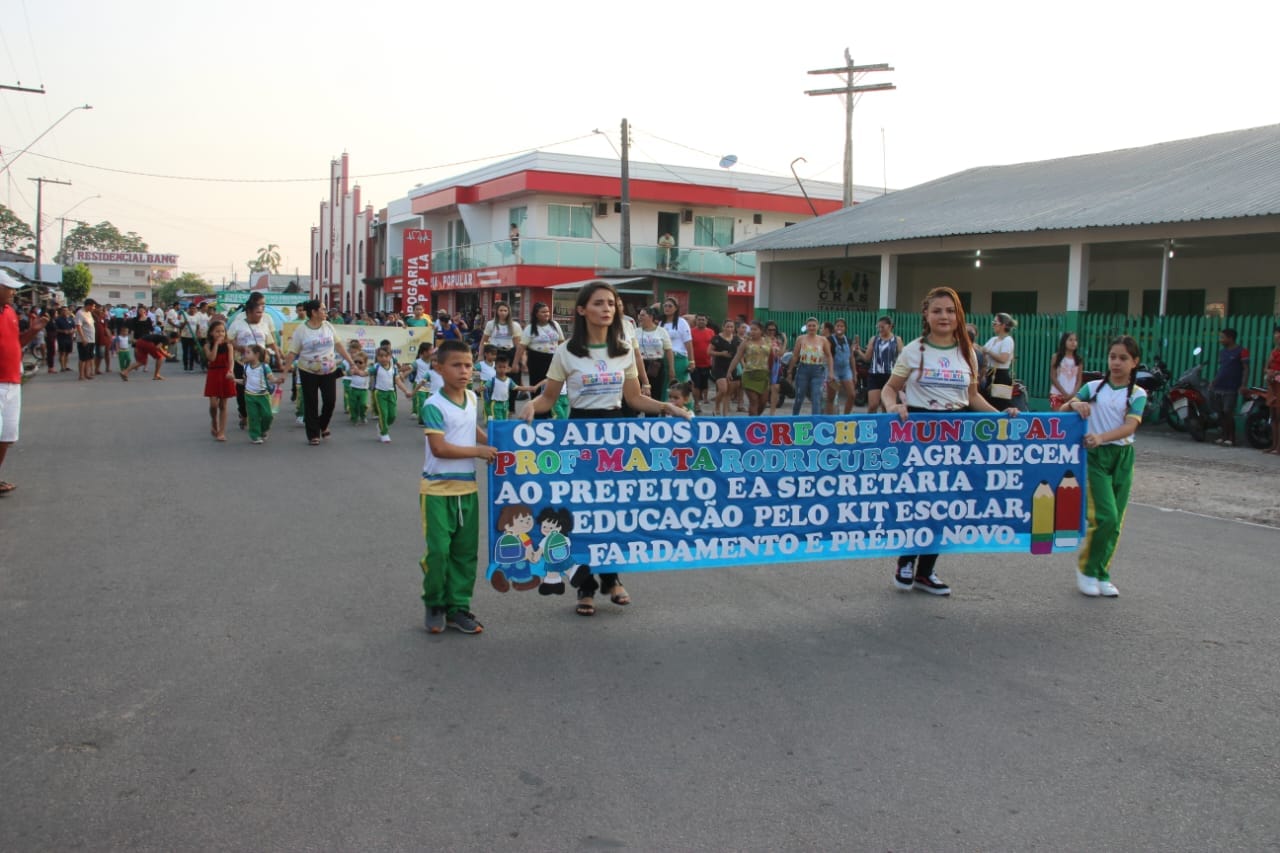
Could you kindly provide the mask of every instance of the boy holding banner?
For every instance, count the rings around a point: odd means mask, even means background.
[[[441,389],[428,398],[421,411],[425,423],[426,449],[420,489],[420,505],[426,550],[419,563],[422,573],[426,631],[437,634],[449,627],[471,635],[483,632],[483,627],[469,610],[475,582],[479,544],[479,502],[474,459],[493,461],[498,451],[487,444],[487,432],[477,425],[477,397],[470,387],[472,380],[472,355],[465,341],[447,340],[442,342],[437,355],[437,368],[444,382]]]

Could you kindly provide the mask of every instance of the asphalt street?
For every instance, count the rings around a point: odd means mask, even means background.
[[[1076,592],[1070,555],[942,557],[938,570],[956,589],[950,600],[893,590],[891,559],[629,575],[630,608],[602,604],[591,620],[573,615],[571,598],[477,590],[474,608],[487,630],[478,637],[422,631],[417,501],[423,438],[404,407],[389,446],[377,443],[375,429],[336,422],[333,439],[314,449],[287,417],[262,447],[235,430],[225,445],[210,438],[200,377],[168,365],[168,382],[42,376],[26,386],[22,436],[1,471],[19,490],[0,500],[0,850],[135,849],[166,850],[1277,850],[1280,833],[1279,529],[1142,506],[1132,507],[1113,569],[1120,600],[1085,599]]]

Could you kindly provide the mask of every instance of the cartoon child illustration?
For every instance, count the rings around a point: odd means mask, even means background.
[[[545,576],[537,589],[540,595],[564,594],[565,582],[562,572],[571,573],[574,568],[569,539],[566,534],[572,532],[573,524],[572,515],[568,509],[547,507],[539,512],[536,519],[543,537],[539,547],[535,553],[535,558],[543,561]]]
[[[529,533],[535,524],[532,508],[522,504],[513,504],[503,508],[498,518],[496,526],[500,534],[495,545],[494,558],[495,565],[490,569],[489,580],[495,590],[505,593],[512,587],[518,590],[529,590],[539,585],[539,578],[533,574],[533,565],[537,560]]]

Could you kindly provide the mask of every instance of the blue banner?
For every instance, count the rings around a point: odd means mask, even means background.
[[[655,418],[592,420],[490,421],[489,440],[500,451],[488,470],[492,549],[488,576],[499,570],[511,581],[528,581],[584,563],[598,571],[657,571],[929,553],[1014,552],[1041,554],[1077,549],[1085,524],[1083,420],[1075,414],[912,414],[907,422],[890,415],[673,419]]]

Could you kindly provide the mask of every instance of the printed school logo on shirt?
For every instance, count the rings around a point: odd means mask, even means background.
[[[967,388],[969,381],[969,374],[967,370],[953,368],[950,358],[943,356],[937,359],[935,367],[925,366],[920,375],[919,382],[922,386],[956,388]]]
[[[608,362],[604,360],[598,360],[594,362],[596,372],[585,372],[581,373],[582,388],[581,393],[585,396],[591,396],[616,394],[623,385],[624,381],[624,372],[620,370],[610,370]]]

